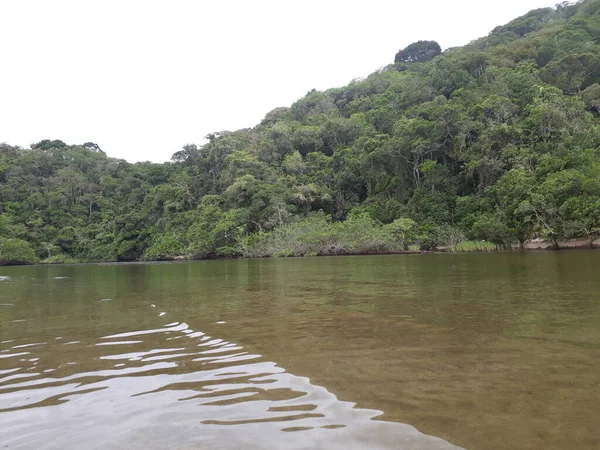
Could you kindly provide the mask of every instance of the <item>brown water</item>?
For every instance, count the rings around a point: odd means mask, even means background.
[[[222,261],[161,264],[0,268],[0,303],[0,448],[207,449],[217,448],[436,449],[600,449],[600,252],[552,252],[523,254],[395,256]]]

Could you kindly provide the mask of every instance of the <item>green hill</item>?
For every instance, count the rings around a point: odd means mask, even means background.
[[[420,41],[390,56],[390,66],[341,88],[310,92],[290,107],[273,109],[255,128],[210,134],[204,146],[187,145],[166,164],[131,163],[107,157],[94,143],[71,147],[60,141],[42,141],[28,150],[0,145],[0,263],[48,258],[52,261],[166,259],[182,254],[192,259],[222,256],[274,256],[379,252],[433,248],[439,245],[455,246],[465,240],[488,241],[478,246],[504,246],[534,238],[596,238],[600,232],[600,0],[586,0],[533,11],[491,32],[486,38],[442,52],[437,42]]]

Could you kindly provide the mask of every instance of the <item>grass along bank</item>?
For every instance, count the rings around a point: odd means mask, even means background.
[[[458,243],[453,250],[455,252],[492,252],[498,250],[498,245],[487,241],[466,241]]]

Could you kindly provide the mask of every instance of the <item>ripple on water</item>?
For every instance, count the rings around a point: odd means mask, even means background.
[[[12,345],[0,357],[0,397],[0,441],[12,448],[217,448],[398,448],[399,443],[405,449],[447,449],[456,448],[442,440],[424,435],[409,425],[372,421],[382,412],[356,408],[353,403],[340,401],[324,387],[313,385],[308,378],[296,376],[261,356],[247,351],[241,346],[190,328],[186,323],[173,322],[159,327],[111,334],[92,341],[74,340],[61,344],[59,340]],[[168,344],[177,336],[177,346]],[[18,356],[27,356],[28,361],[19,361]],[[57,414],[47,414],[51,407]]]

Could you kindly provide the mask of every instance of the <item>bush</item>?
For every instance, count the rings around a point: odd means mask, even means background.
[[[465,240],[465,236],[460,229],[447,225],[440,226],[429,226],[421,227],[420,232],[420,239],[419,243],[422,249],[427,250],[434,250],[439,247],[446,246],[450,251],[454,251],[456,245]]]
[[[182,244],[176,237],[171,234],[164,234],[156,237],[152,246],[146,250],[143,256],[143,260],[168,260],[172,259],[176,256],[181,255],[183,248]]]
[[[405,248],[416,243],[420,237],[417,231],[416,224],[412,219],[404,218],[400,218],[385,226],[386,231],[389,232],[396,242],[399,245]]]
[[[27,242],[19,239],[5,238],[0,238],[0,264],[3,265],[32,264],[36,263],[38,260],[33,250]]]
[[[404,249],[404,243],[395,232],[403,228],[397,224],[393,227],[383,225],[364,212],[351,214],[345,222],[332,222],[330,217],[320,212],[308,216],[283,225],[268,233],[260,233],[248,236],[239,242],[239,251],[242,256],[249,257],[277,257],[306,256],[396,252]]]
[[[501,220],[497,217],[482,216],[472,225],[472,234],[475,239],[481,240],[490,241],[499,246],[508,248],[512,242],[516,240],[508,226]]]
[[[239,252],[238,248],[229,246],[223,246],[225,247],[220,247],[216,249],[216,253],[218,257],[233,258],[239,256]]]

